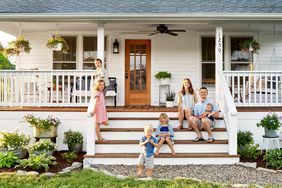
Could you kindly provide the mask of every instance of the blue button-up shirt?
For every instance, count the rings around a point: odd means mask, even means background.
[[[150,156],[154,155],[154,145],[151,143],[150,142],[146,143],[143,147],[143,151],[142,151],[146,156],[147,157],[152,157]],[[154,141],[154,143],[158,143],[157,139],[154,137],[152,135],[150,139]],[[141,142],[145,142],[147,139],[145,136],[141,138],[140,141]]]
[[[212,112],[217,111],[218,111],[218,109],[217,105],[214,104],[211,100],[207,99],[204,101],[200,100],[195,106],[194,110],[194,114],[195,116],[199,116],[204,113],[206,109],[206,105],[209,103],[213,104],[213,107]]]

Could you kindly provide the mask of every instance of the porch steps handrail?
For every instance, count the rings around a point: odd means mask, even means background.
[[[227,130],[228,130],[229,151],[228,153],[231,155],[236,155],[237,153],[237,110],[232,97],[229,91],[228,85],[222,71],[217,71],[217,76],[218,78],[216,84],[216,98],[221,110],[221,112],[223,115]]]

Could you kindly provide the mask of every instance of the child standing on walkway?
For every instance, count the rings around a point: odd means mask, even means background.
[[[146,125],[145,124],[144,130],[145,136],[140,139],[139,145],[143,147],[142,150],[141,154],[139,155],[138,162],[138,176],[141,176],[145,166],[147,177],[151,177],[153,176],[154,160],[154,147],[156,147],[158,146],[156,138],[152,136],[153,132],[153,126],[150,124]]]
[[[103,91],[105,87],[105,82],[102,80],[98,80],[95,85],[93,91],[92,96],[90,96],[94,98],[94,108],[91,114],[94,116],[97,138],[98,136],[97,142],[105,142],[107,141],[103,138],[102,137],[100,131],[100,124],[108,125],[108,120],[104,96]]]
[[[173,156],[175,155],[175,151],[173,145],[174,144],[173,140],[174,136],[174,132],[173,128],[169,123],[169,119],[167,114],[165,113],[161,113],[159,119],[160,123],[157,127],[156,132],[156,137],[157,137],[159,142],[158,146],[156,150],[156,156],[160,155],[159,154],[160,149],[164,142],[166,141],[171,151]]]

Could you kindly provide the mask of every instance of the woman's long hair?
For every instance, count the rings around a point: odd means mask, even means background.
[[[192,95],[194,94],[194,91],[191,80],[189,78],[185,78],[182,83],[182,87],[181,92],[183,96],[186,95],[185,89],[184,85],[185,81],[189,81],[188,82],[190,85],[188,89],[188,93]]]

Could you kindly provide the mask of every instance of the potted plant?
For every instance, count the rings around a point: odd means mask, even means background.
[[[58,35],[56,35],[48,39],[47,43],[47,47],[53,49],[55,51],[61,51],[65,53],[69,51],[69,46],[65,40],[65,39]]]
[[[69,152],[70,151],[76,151],[74,152],[78,153],[82,152],[83,141],[83,137],[82,133],[81,133],[77,131],[67,130],[69,131],[64,132],[64,138],[63,143],[68,145]]]
[[[30,124],[31,127],[34,127],[34,137],[39,138],[45,138],[56,137],[57,135],[57,128],[61,123],[59,119],[49,115],[47,119],[41,119],[36,117],[32,114],[28,114],[24,116],[24,120],[25,122]]]
[[[241,45],[241,50],[245,52],[249,52],[258,53],[258,50],[260,50],[260,44],[254,39],[248,39],[244,41]]]
[[[159,71],[156,75],[155,73],[155,78],[159,80],[160,80],[160,85],[168,85],[171,78],[171,73],[170,73],[166,71]]]
[[[19,55],[21,53],[29,53],[31,49],[30,44],[28,40],[25,40],[23,36],[18,37],[16,40],[10,42],[8,48],[4,49],[4,53],[8,55]]]
[[[49,140],[39,140],[39,141],[27,146],[27,149],[30,155],[32,154],[39,155],[44,154],[48,155],[52,155],[53,153],[56,149],[56,145],[52,142]]]
[[[26,147],[28,144],[30,140],[30,137],[26,135],[22,134],[18,134],[17,132],[0,132],[0,152],[4,152],[11,151],[15,153],[18,158],[24,158],[26,155],[27,154]]]
[[[174,105],[175,96],[175,92],[171,91],[165,93],[166,95],[166,107],[173,107]]]
[[[259,123],[257,123],[257,127],[263,127],[265,131],[265,137],[270,137],[270,138],[278,136],[277,135],[277,131],[281,125],[282,125],[280,121],[281,117],[277,117],[279,116],[275,113],[270,113],[263,117]]]

